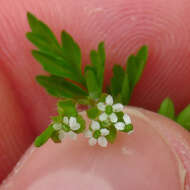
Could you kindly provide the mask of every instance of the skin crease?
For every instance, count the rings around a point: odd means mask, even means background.
[[[58,36],[63,28],[68,31],[72,35],[82,48],[83,62],[85,64],[89,62],[88,58],[89,50],[97,47],[98,42],[104,40],[106,45],[107,58],[106,77],[106,83],[108,82],[111,74],[111,68],[114,63],[119,63],[124,65],[127,55],[134,52],[143,44],[149,45],[149,56],[148,63],[141,80],[135,89],[131,104],[144,107],[155,111],[164,97],[169,96],[175,101],[176,107],[178,111],[188,103],[190,99],[190,91],[189,82],[190,78],[189,51],[190,26],[189,19],[190,2],[186,0],[179,1],[175,0],[171,0],[167,1],[161,0],[152,1],[148,0],[113,0],[111,3],[107,0],[102,1],[94,0],[88,1],[84,0],[76,1],[72,0],[62,1],[54,0],[50,1],[46,0],[37,2],[33,0],[23,1],[1,0],[0,5],[0,92],[1,101],[0,116],[1,125],[0,132],[0,164],[0,181],[6,176],[27,147],[32,141],[35,135],[45,128],[49,122],[49,116],[54,114],[56,110],[55,103],[55,99],[47,95],[43,89],[34,81],[35,75],[43,73],[41,66],[31,57],[30,50],[34,47],[25,39],[25,34],[29,29],[26,18],[26,11],[30,11],[46,22]],[[151,139],[150,144],[153,144],[152,136],[155,137],[156,141],[164,156],[153,154],[153,147],[150,146],[146,153],[147,155],[152,154],[147,161],[149,172],[142,168],[142,176],[147,173],[147,179],[152,178],[152,185],[153,189],[160,187],[159,185],[166,185],[165,190],[168,187],[166,183],[161,184],[157,181],[161,181],[163,176],[158,176],[157,171],[153,170],[153,176],[150,171],[155,159],[161,159],[165,156],[169,160],[160,161],[157,169],[164,172],[165,166],[171,160],[171,168],[174,168],[172,176],[166,175],[166,179],[173,185],[171,189],[176,185],[176,188],[180,189],[179,183],[180,176],[176,181],[177,170],[178,166],[173,151],[180,155],[181,150],[184,147],[178,143],[182,141],[183,137],[188,139],[189,135],[180,128],[175,129],[181,136],[179,139],[174,132],[173,124],[169,123],[166,131],[165,125],[159,124],[159,130],[152,134],[143,132],[137,134],[142,138],[147,134],[147,139]],[[175,144],[166,148],[160,141],[160,131],[168,134],[162,138],[169,140],[170,144]],[[47,144],[43,149],[35,153],[37,160],[44,155],[43,150],[48,148],[48,152],[52,150],[52,144]],[[122,166],[118,164],[119,156],[112,160],[116,171]],[[188,173],[189,170],[188,163],[183,156],[179,156]],[[142,146],[137,137],[132,136],[131,138],[137,138],[134,146],[138,151]],[[125,171],[121,176],[116,176],[116,180],[123,179],[123,176],[131,174]],[[140,157],[134,156],[132,164],[137,165]],[[138,169],[131,179],[140,179]],[[31,166],[25,166],[26,170],[38,164],[31,160]],[[74,175],[70,169],[68,176],[81,176],[75,172]],[[113,148],[108,155],[117,150],[118,143]],[[109,173],[101,173],[104,176],[108,175],[108,181],[114,177],[107,174]],[[97,161],[93,167],[100,167],[100,161]],[[149,144],[145,138],[142,142]],[[189,149],[185,150],[186,154],[189,154]],[[145,182],[143,188],[147,189]],[[153,118],[153,114],[147,117]],[[60,152],[58,159],[62,157]],[[115,173],[105,170],[111,174]],[[106,182],[101,180],[100,184]],[[108,183],[106,188],[110,188]],[[121,184],[123,189],[125,184]],[[142,124],[143,128],[147,125]],[[140,180],[137,185],[141,184]],[[74,159],[73,155],[69,155]],[[43,169],[46,165],[42,165]],[[34,175],[31,179],[35,179]]]

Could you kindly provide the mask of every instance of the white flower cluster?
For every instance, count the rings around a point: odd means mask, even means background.
[[[116,114],[118,112],[122,112],[124,108],[124,106],[123,105],[119,103],[113,104],[113,99],[111,95],[108,95],[105,100],[105,103],[101,102],[97,104],[97,108],[102,112],[99,116],[99,120],[101,121],[105,121],[113,123],[116,129],[119,130],[124,130],[125,126],[131,124],[131,120],[129,116],[126,114],[124,114],[123,119],[123,121],[118,122],[118,118]]]
[[[88,141],[91,146],[95,145],[97,142],[100,146],[104,147],[107,147],[108,143],[108,142],[105,136],[109,135],[110,132],[109,129],[105,128],[101,128],[100,123],[98,121],[92,120],[91,125],[90,124],[91,131],[90,129],[85,132],[85,137],[89,138],[89,141]],[[99,137],[97,138],[93,137],[93,134],[97,133],[95,132],[99,133],[98,135]]]
[[[91,121],[90,127],[85,133],[85,137],[89,138],[89,144],[92,146],[98,143],[99,145],[103,147],[107,147],[108,143],[106,136],[110,134],[109,126],[114,126],[116,130],[121,131],[125,129],[125,126],[131,124],[131,120],[129,116],[127,114],[123,114],[122,119],[120,118],[118,118],[117,113],[119,112],[123,112],[124,107],[122,104],[118,103],[114,104],[113,101],[113,99],[111,95],[108,95],[105,99],[105,103],[103,102],[99,102],[97,105],[98,110],[101,112],[96,121],[94,120]],[[107,126],[108,127],[105,127],[101,124],[106,122]]]
[[[77,138],[77,133],[74,132],[79,129],[80,129],[80,123],[78,123],[76,118],[74,117],[70,117],[70,118],[65,116],[64,118],[63,116],[63,120],[62,123],[55,123],[54,122],[53,127],[57,132],[58,130],[58,137],[61,142],[66,136],[69,136],[71,139],[76,140]],[[63,126],[67,126],[69,130],[68,132],[65,131],[63,127]]]

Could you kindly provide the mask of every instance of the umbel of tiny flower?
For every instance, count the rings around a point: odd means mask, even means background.
[[[89,144],[92,146],[96,144],[98,144],[103,147],[107,147],[109,141],[112,142],[115,140],[117,131],[125,132],[129,134],[133,131],[133,127],[131,124],[131,120],[128,114],[124,113],[124,106],[120,103],[118,103],[114,104],[114,101],[111,95],[107,95],[104,101],[98,101],[97,106],[96,104],[97,109],[97,113],[95,117],[91,122],[89,129],[84,133],[85,137],[89,138]]]
[[[107,128],[101,128],[101,126],[99,122],[94,120],[93,119],[90,126],[90,130],[89,128],[85,133],[85,137],[89,138],[89,141],[88,141],[91,146],[95,145],[97,142],[100,146],[104,147],[107,147],[108,143],[108,142],[105,136],[109,135],[110,133],[109,129]]]
[[[69,136],[71,139],[76,140],[77,138],[77,133],[74,132],[81,128],[80,123],[77,122],[77,118],[75,117],[70,117],[64,116],[63,119],[63,121],[58,123],[57,122],[53,124],[53,128],[58,132],[58,138],[61,142],[65,137]]]
[[[113,104],[113,97],[110,95],[108,95],[105,99],[105,103],[103,102],[99,102],[97,105],[98,110],[102,112],[99,116],[99,120],[102,122],[104,122],[113,123],[116,129],[119,130],[124,130],[125,126],[131,124],[131,120],[129,116],[126,114],[123,115],[123,121],[119,121],[118,118],[117,113],[122,112],[123,112],[124,106],[120,103]]]

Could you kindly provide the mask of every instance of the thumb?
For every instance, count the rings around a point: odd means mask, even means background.
[[[67,138],[63,144],[54,144],[50,141],[40,149],[31,147],[19,163],[10,176],[4,183],[0,189],[12,190],[29,189],[27,190],[46,189],[54,189],[58,190],[65,189],[70,190],[79,189],[83,190],[85,189],[124,190],[128,189],[133,190],[139,189],[143,190],[152,189],[156,190],[165,189],[170,189],[174,190],[187,189],[190,187],[190,136],[186,131],[175,123],[163,117],[151,112],[130,107],[126,111],[132,116],[135,132],[128,136],[127,134],[119,135],[115,143],[107,148],[93,147],[88,146],[86,140],[80,139],[76,142],[70,142]]]

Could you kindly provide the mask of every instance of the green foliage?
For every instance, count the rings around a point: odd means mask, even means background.
[[[62,46],[60,45],[55,36],[48,26],[41,21],[36,18],[35,16],[30,13],[28,13],[28,21],[32,32],[28,32],[26,35],[29,41],[33,43],[33,44],[39,49],[32,52],[35,59],[42,65],[45,70],[51,74],[61,77],[64,77],[70,79],[79,83],[85,85],[85,80],[83,76],[82,77],[81,64],[81,54],[80,49],[76,43],[69,34],[64,31],[63,31],[61,36],[62,38]]]
[[[125,74],[122,86],[121,95],[121,102],[125,105],[127,105],[129,103],[131,95],[132,94],[128,92],[130,92],[130,83],[129,78],[127,73],[125,73]]]
[[[175,120],[175,110],[174,105],[171,99],[169,98],[165,98],[167,99],[164,99],[160,106],[159,111],[158,109],[158,113],[167,117],[173,120],[174,118]]]
[[[87,112],[88,118],[92,119],[96,119],[97,118],[99,114],[99,109],[98,111],[97,107],[92,107],[88,109]]]
[[[36,138],[34,144],[36,147],[40,147],[41,146],[45,143],[47,142],[47,141],[52,135],[54,131],[53,127],[51,126],[53,125],[49,125],[48,128],[45,129],[41,134],[41,135]]]
[[[133,55],[129,56],[129,57],[126,64],[126,71],[120,66],[119,65],[115,65],[113,68],[113,78],[111,79],[111,83],[110,87],[107,88],[110,89],[111,94],[117,102],[121,102],[125,105],[129,103],[130,101],[131,96],[135,86],[139,80],[141,76],[145,66],[147,60],[148,54],[148,50],[147,46],[142,46],[135,56]]]
[[[36,79],[38,83],[44,87],[47,91],[47,92],[53,96],[60,98],[78,98],[83,97],[89,95],[83,89],[72,83],[66,80],[62,77],[52,76],[37,76]]]
[[[144,69],[145,65],[147,61],[148,54],[148,50],[147,46],[142,46],[139,51],[138,51],[136,56],[134,55],[129,56],[126,66],[126,70],[129,76],[130,86],[131,91],[132,91],[139,80],[141,76]]]
[[[81,133],[85,130],[86,125],[85,127],[85,121],[81,115],[78,115],[77,118],[77,123],[78,121],[80,125],[80,129],[79,129],[74,132],[78,134]]]
[[[184,128],[190,131],[190,104],[186,107],[185,108],[185,109],[180,112],[176,119],[176,122],[183,126]]]
[[[110,134],[106,136],[106,139],[109,141],[107,142],[114,143],[115,140],[117,135],[117,132],[114,126],[111,126],[111,128],[109,128],[110,133],[108,133]]]
[[[126,125],[124,129],[123,131],[122,129],[122,132],[126,132],[127,133],[133,130],[133,125],[131,124],[127,125]]]
[[[164,99],[160,106],[159,111],[158,109],[158,113],[167,117],[175,121],[179,124],[186,129],[190,131],[190,104],[186,107],[176,116],[175,115],[175,109],[173,101],[169,98],[165,98],[167,99]]]
[[[105,56],[104,43],[102,42],[98,44],[98,49],[97,51],[93,50],[91,51],[90,56],[91,60],[91,64],[86,66],[85,69],[85,74],[87,86],[89,94],[89,96],[93,99],[99,98],[102,92],[103,83],[104,75],[105,60]]]
[[[88,92],[89,92],[89,96],[93,99],[95,99],[99,97],[101,93],[100,88],[99,88],[97,79],[95,71],[91,68],[90,67],[86,67],[85,75],[87,84]]]
[[[122,86],[125,75],[125,72],[123,68],[119,65],[115,64],[113,67],[113,76],[111,80],[111,86],[110,88],[112,96],[115,98],[119,95],[122,89]]]
[[[65,116],[72,117],[70,116],[77,117],[78,115],[78,114],[75,103],[71,100],[62,100],[58,102],[58,113]]]

